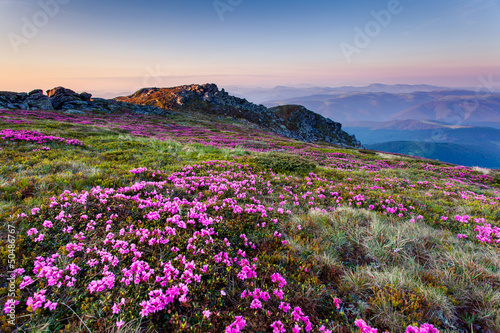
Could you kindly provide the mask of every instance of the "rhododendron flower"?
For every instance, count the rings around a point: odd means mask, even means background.
[[[46,219],[43,223],[43,226],[47,228],[52,228],[53,224],[51,221],[47,220]]]
[[[408,326],[405,332],[406,333],[439,333],[439,330],[434,327],[433,325],[427,323],[420,326],[422,327],[419,328],[415,326]]]
[[[212,313],[207,309],[208,310],[204,310],[203,313],[204,317],[208,319],[211,315]]]
[[[340,299],[336,298],[334,298],[333,301],[337,309],[338,309],[340,308],[340,304],[342,304],[342,301]]]
[[[250,307],[252,309],[257,309],[262,308],[262,304],[259,299],[254,299],[251,304]]]
[[[11,312],[15,311],[15,306],[19,304],[19,301],[17,301],[12,299],[8,299],[4,305],[4,313],[7,314],[11,313]]]
[[[228,333],[240,333],[242,329],[246,326],[246,320],[241,316],[236,316],[234,322],[226,328],[225,332]]]
[[[365,321],[361,319],[357,319],[355,322],[355,324],[361,331],[361,333],[377,333],[378,331],[378,330],[369,326]]]
[[[273,327],[273,333],[282,333],[286,332],[286,330],[284,324],[280,321],[274,321],[270,326],[272,329]]]
[[[38,233],[38,230],[36,228],[32,228],[28,230],[27,235],[30,236],[34,235]]]

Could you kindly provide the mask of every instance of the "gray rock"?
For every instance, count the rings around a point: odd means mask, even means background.
[[[89,107],[89,103],[81,100],[75,100],[77,99],[73,100],[70,100],[63,103],[58,107],[62,110],[75,109],[81,110],[90,108]]]
[[[92,95],[89,93],[84,92],[80,94],[81,99],[84,101],[91,101],[91,99]]]
[[[64,112],[65,114],[82,115],[86,114],[86,112],[78,110],[72,109],[68,109],[70,110],[65,110]]]
[[[76,93],[72,90],[61,87],[57,87],[46,92],[51,101],[53,108],[57,110],[66,109],[79,108],[73,105],[79,105],[84,106],[75,102],[83,102],[81,95]],[[84,103],[86,107],[86,102],[84,102]],[[65,107],[63,106],[68,103]]]
[[[30,92],[25,102],[31,110],[52,110],[54,109],[51,102],[50,98],[48,96],[44,95],[42,90],[38,89]]]

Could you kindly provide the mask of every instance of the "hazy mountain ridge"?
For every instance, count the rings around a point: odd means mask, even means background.
[[[383,92],[377,93],[370,93],[360,92],[338,95],[314,95],[266,102],[266,105],[274,106],[285,104],[300,104],[325,116],[343,123],[358,121],[376,121],[380,122],[397,119],[402,120],[412,119],[419,120],[436,120],[455,125],[467,124],[471,125],[488,121],[497,122],[489,125],[491,126],[500,127],[500,94],[477,94],[473,91],[459,90],[429,92],[401,93],[396,94]]]
[[[418,91],[428,92],[432,91],[445,90],[450,89],[448,88],[435,86],[422,84],[423,85],[414,85],[404,84],[388,85],[376,83],[363,87],[348,86],[334,87],[323,87],[311,86],[299,87],[277,86],[273,88],[247,87],[229,86],[227,88],[233,95],[246,98],[257,103],[262,103],[266,105],[269,100],[270,102],[282,99],[296,98],[315,95],[337,95],[362,92],[369,93],[379,92],[394,93],[412,93]]]
[[[451,163],[499,168],[498,158],[500,154],[498,143],[500,139],[500,94],[487,91],[476,91],[464,89],[443,89],[431,90],[435,87],[428,86],[430,91],[401,92],[389,92],[391,86],[381,86],[376,84],[363,88],[359,91],[336,94],[322,93],[285,99],[268,100],[265,105],[300,104],[325,116],[343,123],[346,131],[354,135],[369,148],[398,153],[434,158]],[[421,143],[422,148],[433,144],[439,152],[430,155],[421,149],[414,149],[415,142]],[[448,147],[452,151],[460,152],[459,145],[463,154],[444,153]],[[378,88],[384,92],[367,92]],[[425,87],[412,87],[416,89]],[[393,91],[398,87],[392,87]]]

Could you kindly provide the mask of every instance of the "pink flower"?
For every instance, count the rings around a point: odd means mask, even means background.
[[[57,308],[58,303],[54,302],[47,301],[44,306],[44,308],[48,308],[51,311],[55,310],[56,306]]]
[[[39,242],[43,240],[44,238],[44,234],[40,233],[37,238],[34,239],[34,242]]]
[[[27,235],[30,236],[35,235],[39,232],[38,231],[36,228],[32,228],[28,230]]]
[[[12,299],[8,299],[4,305],[4,313],[7,314],[12,313],[10,312],[15,312],[15,306],[19,304],[19,301],[14,300]]]
[[[286,330],[284,324],[280,321],[274,321],[270,326],[272,329],[273,327],[273,333],[282,333],[286,332]]]
[[[336,307],[338,309],[340,308],[340,304],[342,304],[342,301],[340,299],[336,298],[333,299],[333,300]]]
[[[27,276],[25,276],[24,275],[23,280],[19,286],[20,289],[24,289],[27,286],[33,283],[34,283],[34,282],[31,277]]]
[[[378,330],[367,325],[366,322],[361,319],[357,319],[355,322],[355,324],[361,331],[361,333],[377,333]]]
[[[408,326],[405,332],[406,333],[439,333],[439,329],[438,331],[433,325],[426,323],[427,324],[422,324],[420,328],[419,328],[415,326]]]
[[[240,333],[243,328],[244,328],[246,324],[246,320],[241,316],[236,316],[234,322],[226,328],[225,333]]]
[[[286,280],[278,273],[273,273],[275,274],[271,275],[271,279],[273,283],[278,283],[279,287],[282,288],[287,284]]]
[[[262,308],[262,304],[259,299],[254,299],[251,304],[250,307],[251,309],[255,309]]]
[[[43,226],[47,228],[51,228],[53,227],[53,223],[51,221],[47,220],[46,219],[43,223]]]
[[[203,313],[204,317],[208,319],[211,315],[212,313],[207,309],[208,310],[204,310]]]
[[[120,329],[121,329],[121,328],[125,323],[124,321],[120,320],[121,321],[117,321],[116,324],[117,328]]]

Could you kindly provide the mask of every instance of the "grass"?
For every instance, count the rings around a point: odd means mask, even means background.
[[[263,133],[232,123],[229,118],[218,124],[209,117],[195,114],[175,115],[170,118],[146,116],[96,114],[81,116],[47,113],[0,111],[8,117],[25,123],[1,122],[0,129],[27,129],[59,137],[82,140],[83,145],[75,146],[54,142],[43,143],[0,140],[0,216],[2,233],[15,229],[15,267],[8,269],[9,240],[0,240],[2,254],[0,304],[11,298],[20,302],[15,308],[15,324],[2,312],[2,332],[157,332],[166,331],[221,332],[231,325],[237,332],[238,315],[246,321],[243,332],[267,332],[278,320],[289,330],[297,324],[304,330],[309,320],[313,332],[323,327],[334,332],[355,332],[358,318],[381,330],[404,332],[409,325],[432,324],[443,332],[500,332],[500,234],[494,234],[500,224],[498,171],[463,168],[330,146],[303,143]],[[181,280],[190,287],[187,300],[177,298],[160,310],[141,316],[142,303],[150,299],[150,292],[175,287]],[[53,285],[34,268],[38,257],[49,258],[55,254],[60,255],[47,266],[63,270],[62,276],[75,279],[74,286]],[[121,281],[134,262],[144,262],[154,271],[153,276],[128,285]],[[41,290],[46,290],[46,299],[57,303],[55,310],[28,306],[27,301]],[[105,279],[106,269],[116,277],[113,287],[91,293],[89,286]],[[175,280],[155,281],[169,261],[179,273]],[[9,295],[9,271],[22,267],[26,271],[15,278],[14,293]],[[95,247],[117,258],[116,266],[106,262],[107,255],[93,252]],[[295,321],[291,313],[298,306],[308,319]],[[241,296],[258,288],[271,296]],[[81,242],[87,251],[71,252],[71,244]],[[122,297],[126,300],[119,313],[112,310]],[[32,277],[35,282],[20,289],[24,277]],[[279,287],[273,275],[280,274],[287,284]],[[181,276],[190,260],[197,267]],[[110,246],[119,240],[129,252]],[[74,263],[81,271],[68,273]],[[292,307],[284,313],[281,301]],[[141,255],[129,250],[132,243]],[[199,274],[197,283],[188,275]],[[190,244],[203,251],[194,253]],[[333,299],[342,300],[338,309]],[[263,307],[254,307],[256,298]],[[34,227],[38,234],[27,234]],[[51,220],[53,227],[42,225]],[[35,240],[43,232],[43,240]],[[51,150],[39,150],[44,145]]]

